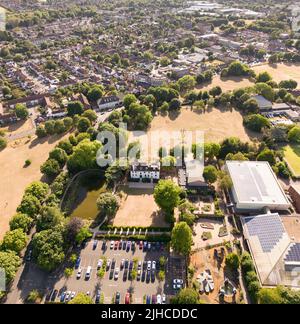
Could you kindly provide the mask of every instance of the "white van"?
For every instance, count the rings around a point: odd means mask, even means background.
[[[91,275],[91,270],[92,270],[91,266],[88,266],[87,269],[85,277],[87,279],[89,279]]]

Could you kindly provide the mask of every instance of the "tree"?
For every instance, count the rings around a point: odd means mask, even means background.
[[[158,206],[164,211],[168,213],[173,213],[175,207],[177,207],[180,201],[180,195],[181,191],[180,187],[175,184],[172,180],[160,180],[156,186],[154,190],[154,198]]]
[[[283,299],[280,294],[278,288],[261,288],[258,294],[258,303],[261,304],[281,304],[283,303]]]
[[[81,228],[77,234],[75,239],[77,244],[80,244],[86,240],[92,237],[93,235],[89,229],[89,228],[85,226]]]
[[[75,241],[77,235],[81,229],[84,225],[83,221],[79,218],[77,217],[73,217],[69,219],[65,227],[65,239],[69,244],[73,244]]]
[[[75,102],[70,102],[67,107],[69,117],[70,116],[81,115],[83,113],[84,109],[84,108],[83,104],[79,101],[73,101]]]
[[[276,161],[275,152],[272,150],[268,149],[264,149],[257,157],[257,161],[266,161],[270,163],[271,165],[275,165]]]
[[[190,90],[194,89],[196,85],[196,82],[194,77],[189,75],[187,75],[181,78],[177,81],[178,87],[179,85],[180,92],[185,93]]]
[[[298,126],[294,126],[288,133],[288,140],[293,143],[300,143],[300,127]]]
[[[15,113],[17,118],[24,120],[26,120],[28,118],[29,114],[28,110],[26,106],[22,104],[16,104],[15,109]]]
[[[86,139],[82,141],[74,148],[72,155],[69,158],[68,163],[67,161],[68,170],[73,173],[78,172],[83,170],[99,168],[98,167],[96,159],[99,149],[101,148],[101,143],[97,141],[91,142],[90,140]]]
[[[218,96],[222,94],[222,90],[220,86],[216,86],[212,88],[209,92],[210,95],[214,97]]]
[[[65,257],[64,250],[64,245],[63,232],[62,228],[52,228],[54,229],[45,230],[38,233],[34,236],[32,240],[33,254],[34,257],[37,262],[38,266],[47,271],[51,271],[53,270],[62,263]]]
[[[87,294],[82,293],[78,293],[69,303],[70,304],[94,304],[94,303],[90,296],[85,295]]]
[[[254,87],[257,93],[261,95],[268,100],[272,102],[273,100],[274,102],[275,94],[274,89],[269,85],[266,83],[256,83]]]
[[[57,160],[51,159],[49,159],[40,167],[41,173],[45,174],[47,177],[52,178],[56,177],[59,173],[60,173],[61,169],[60,165]]]
[[[64,123],[63,120],[56,120],[54,124],[54,133],[57,134],[61,134],[65,132],[66,132],[66,128]]]
[[[207,160],[208,158],[208,161],[211,161],[219,155],[221,147],[220,144],[216,143],[205,143],[204,146],[204,155]],[[196,158],[194,151],[193,151],[195,158]]]
[[[63,120],[64,125],[66,130],[67,131],[71,129],[73,125],[73,119],[70,117],[65,117]]]
[[[221,171],[220,173],[219,171],[218,182],[218,187],[219,187],[223,190],[229,190],[233,185],[230,175],[226,172],[225,171]]]
[[[18,206],[17,211],[18,212],[25,214],[33,218],[35,218],[39,212],[41,208],[41,204],[39,200],[39,199],[32,195],[28,194],[25,194],[23,198],[20,205]]]
[[[206,104],[205,104],[204,100],[199,100],[195,101],[193,105],[196,111],[205,111]]]
[[[174,227],[171,234],[171,245],[172,247],[176,252],[186,256],[188,256],[191,250],[191,248],[193,241],[192,236],[192,232],[190,228],[187,223],[183,222],[178,222]]]
[[[41,295],[38,290],[35,289],[31,291],[30,292],[28,295],[26,300],[28,301],[26,302],[32,303],[36,303],[40,298],[41,300]]]
[[[95,102],[102,98],[103,94],[103,90],[99,86],[95,86],[93,87],[89,90],[87,95],[88,99]]]
[[[33,181],[25,190],[25,195],[32,195],[34,196],[41,201],[45,199],[49,191],[49,185],[40,181]]]
[[[48,135],[52,135],[55,134],[55,121],[51,120],[49,120],[45,122],[45,130]]]
[[[86,117],[81,117],[78,121],[78,123],[77,128],[79,132],[83,133],[87,131],[91,126],[91,124],[90,120]]]
[[[1,136],[0,137],[0,151],[6,148],[7,146],[7,139]]]
[[[242,106],[244,111],[247,113],[257,113],[259,109],[258,102],[253,98],[249,98],[251,99],[246,100],[243,104]]]
[[[1,245],[1,249],[7,251],[12,251],[17,253],[18,254],[25,248],[27,241],[27,236],[23,231],[21,228],[6,232]]]
[[[174,304],[188,304],[186,305],[195,304],[199,304],[199,295],[197,291],[191,288],[186,288],[181,290],[180,290],[176,296],[171,299],[171,303]]]
[[[137,101],[137,99],[135,95],[133,94],[128,94],[124,97],[123,102],[125,109],[129,109],[129,108],[132,103],[136,103]]]
[[[67,156],[66,152],[62,149],[58,147],[54,148],[49,154],[49,158],[55,160],[62,166],[66,163],[68,157]]]
[[[263,128],[269,128],[270,126],[270,121],[265,117],[259,114],[251,114],[253,115],[246,116],[244,119],[244,123],[246,127],[253,131],[257,132],[261,132]]]
[[[172,170],[176,165],[176,158],[172,156],[166,156],[161,159],[161,166],[162,170],[166,170],[167,171]]]
[[[109,184],[110,183],[116,183],[120,181],[124,177],[126,172],[128,169],[128,165],[121,165],[118,160],[116,161],[106,169],[105,173],[105,177]]]
[[[89,119],[91,123],[93,123],[97,121],[97,115],[95,111],[91,109],[87,110],[82,114],[82,117],[88,118]]]
[[[218,177],[218,172],[216,168],[214,166],[210,165],[204,168],[203,175],[204,178],[207,183],[211,184],[215,182],[217,182],[216,181]]]
[[[10,283],[15,276],[18,269],[21,264],[21,260],[19,256],[15,253],[12,251],[0,251],[0,268],[4,269],[6,277],[6,284]]]
[[[97,205],[99,213],[103,215],[107,215],[109,219],[110,218],[113,217],[116,213],[119,207],[119,203],[118,200],[115,195],[109,192],[108,192],[100,194],[97,200]]]
[[[178,98],[174,98],[170,101],[169,106],[169,110],[172,111],[176,110],[178,111],[181,107],[181,102]]]
[[[271,75],[268,72],[264,71],[266,72],[262,72],[257,76],[256,81],[256,82],[261,83],[265,83],[272,80],[272,79]]]
[[[69,155],[72,154],[73,150],[73,146],[70,141],[66,139],[67,140],[64,140],[60,141],[58,145],[56,146],[64,150],[68,156]]]
[[[42,138],[47,136],[47,132],[44,125],[39,125],[36,129],[36,135],[38,138]]]
[[[129,127],[135,130],[143,130],[147,129],[151,122],[153,118],[149,108],[145,105],[142,105],[138,103],[132,103],[126,111],[126,115],[124,117],[124,121],[129,123]]]
[[[231,253],[227,255],[225,261],[226,266],[232,270],[236,271],[237,270],[238,270],[240,263],[239,256],[235,253]]]
[[[33,219],[27,215],[26,214],[18,213],[10,220],[9,226],[10,224],[10,230],[21,229],[26,233],[30,230],[33,224]]]
[[[63,215],[58,207],[51,207],[47,206],[42,209],[41,213],[37,219],[36,227],[38,232],[45,230],[51,229],[63,223],[64,219]]]
[[[296,89],[298,84],[296,81],[289,79],[291,80],[284,80],[279,83],[279,88],[282,88],[290,90],[295,89]]]

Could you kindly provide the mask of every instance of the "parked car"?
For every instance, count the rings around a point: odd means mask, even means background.
[[[52,294],[51,297],[50,301],[53,302],[55,301],[58,294],[58,290],[56,289],[55,289]]]
[[[81,278],[82,270],[80,267],[77,272],[76,278],[79,279]]]
[[[131,250],[134,251],[135,249],[135,243],[133,240],[131,243]]]
[[[157,297],[157,304],[162,304],[162,298],[160,294],[158,294]]]
[[[124,241],[122,243],[122,249],[125,250],[126,250],[127,243],[128,242]]]
[[[60,297],[60,301],[62,304],[65,300],[66,294],[66,292],[62,292],[61,296]]]
[[[141,270],[142,268],[142,261],[139,261],[138,264],[138,270]]]
[[[147,262],[145,261],[143,261],[143,270],[146,270],[147,268]]]
[[[122,248],[123,243],[122,240],[121,240],[118,245],[118,249],[121,250]]]
[[[131,246],[131,242],[129,241],[128,241],[126,246],[126,250],[127,252],[130,251]]]
[[[141,270],[138,270],[137,273],[137,279],[138,281],[141,280],[141,274],[142,274]]]
[[[107,246],[106,241],[103,241],[102,246],[102,248],[101,248],[104,252],[106,250]]]
[[[174,279],[173,282],[174,284],[178,284],[183,285],[183,280],[181,279]]]
[[[133,263],[132,259],[129,263],[129,270],[132,270],[133,268]]]
[[[143,249],[143,241],[140,241],[139,244],[139,248],[140,250]]]
[[[155,272],[153,269],[151,272],[151,282],[155,282]]]
[[[145,241],[144,240],[143,246],[143,250],[146,251],[147,250],[147,246],[149,244]]]
[[[151,298],[148,294],[146,297],[146,304],[151,304]]]
[[[150,252],[151,248],[151,244],[152,243],[148,242],[147,248]]]
[[[147,264],[147,270],[150,271],[152,266],[152,265],[151,261],[148,261]]]
[[[99,259],[97,264],[97,268],[98,270],[102,267],[103,263],[103,260],[101,259]]]
[[[116,241],[114,247],[115,250],[117,250],[119,245],[119,241]]]
[[[166,296],[164,293],[162,296],[162,304],[166,304]]]
[[[99,289],[96,291],[95,304],[99,304],[100,303],[101,293],[100,289]]]
[[[130,293],[127,292],[125,296],[125,304],[130,304]]]
[[[119,268],[115,268],[114,278],[116,281],[119,277],[119,270],[120,272]]]
[[[115,304],[120,304],[120,299],[121,297],[120,292],[117,292],[115,298]]]
[[[125,261],[125,259],[122,259],[120,264],[120,268],[121,270],[124,269]]]
[[[156,270],[156,261],[152,261],[152,270]]]
[[[78,269],[80,265],[81,261],[81,257],[78,257],[75,263],[75,269]]]
[[[51,290],[46,296],[45,298],[45,302],[49,302],[54,291],[55,290]]]
[[[126,281],[127,279],[128,274],[128,270],[126,269],[125,268],[123,275],[123,281]]]
[[[85,276],[86,280],[89,280],[91,276],[92,267],[90,266],[88,266],[87,269]]]
[[[113,258],[111,265],[111,269],[115,269],[116,260],[114,259]]]
[[[128,269],[129,261],[127,258],[125,261],[124,267],[126,268],[124,269]]]
[[[71,300],[74,299],[74,298],[76,294],[76,292],[72,291],[74,292],[71,292],[70,298]]]
[[[157,299],[156,295],[152,295],[152,298],[151,303],[153,304],[157,304]]]
[[[114,247],[115,242],[113,241],[111,241],[110,245],[110,249],[113,249]]]
[[[72,291],[67,291],[66,294],[65,298],[65,302],[68,302],[70,300],[71,292]]]
[[[99,241],[95,240],[93,242],[93,250],[95,250],[97,248],[98,242]]]
[[[108,271],[110,267],[111,263],[111,261],[112,260],[108,259],[106,265],[106,271]]]

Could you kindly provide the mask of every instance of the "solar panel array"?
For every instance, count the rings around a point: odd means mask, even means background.
[[[258,237],[262,250],[266,253],[270,253],[276,245],[283,237],[285,230],[281,221],[279,215],[268,215],[262,217],[258,216],[251,218],[245,218],[245,222],[250,236],[254,236]]]
[[[300,262],[300,243],[295,243],[291,245],[285,257],[284,261],[291,262]]]

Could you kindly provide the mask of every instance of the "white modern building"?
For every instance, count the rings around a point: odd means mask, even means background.
[[[227,161],[225,168],[232,180],[233,185],[231,189],[231,195],[236,211],[259,211],[264,209],[268,209],[273,211],[288,210],[291,205],[279,183],[276,176],[268,162],[260,161]]]
[[[99,99],[97,103],[99,110],[103,110],[112,109],[116,108],[120,106],[121,102],[119,98],[120,97],[114,96],[106,96],[108,97],[103,97],[100,99]]]
[[[160,179],[160,164],[158,163],[154,163],[150,164],[137,162],[131,165],[130,172],[130,178],[133,180],[138,180],[142,181],[146,179],[156,182]]]

